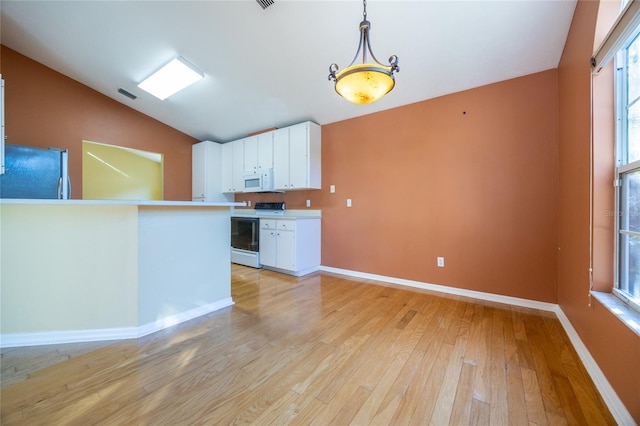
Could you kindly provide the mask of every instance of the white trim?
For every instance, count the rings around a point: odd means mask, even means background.
[[[138,327],[138,333],[137,337],[141,337],[164,329],[192,319],[229,306],[234,304],[233,300],[229,297],[213,303],[199,307],[170,316],[161,319]]]
[[[144,336],[226,307],[235,304],[231,298],[226,298],[219,301],[170,316],[160,320],[137,327],[129,327],[102,329],[58,331],[27,333],[0,334],[0,347],[4,348],[71,343],[115,340],[132,339]]]
[[[123,327],[121,328],[79,330],[57,331],[26,333],[18,333],[4,334],[0,335],[0,347],[4,348],[45,345],[84,342],[116,340],[129,339],[138,337],[137,327]]]
[[[556,304],[502,295],[440,285],[373,274],[336,268],[324,266],[320,266],[319,270],[349,276],[386,282],[445,293],[468,297],[476,299],[519,306],[547,311],[555,312],[558,305]]]
[[[636,160],[636,161],[620,166],[617,169],[617,174],[628,174],[635,171],[640,168],[640,160]]]
[[[294,271],[265,265],[261,265],[263,269],[281,273],[294,276],[299,277],[310,274],[319,270],[320,270],[320,267],[314,266],[305,269]]]
[[[241,207],[246,206],[246,202],[204,202],[184,201],[162,200],[104,200],[72,199],[12,199],[4,198],[0,200],[0,205],[6,204],[11,205],[15,204],[22,205],[114,205],[126,205],[156,207],[196,207],[200,208],[205,207]]]
[[[620,399],[602,371],[582,341],[568,318],[558,305],[555,312],[577,353],[598,390],[614,418],[619,425],[636,425],[635,421]]]
[[[337,274],[424,289],[449,294],[464,296],[477,299],[554,312],[563,327],[588,373],[617,423],[621,425],[636,425],[631,415],[618,396],[593,358],[559,305],[550,303],[494,294],[415,281],[325,266],[320,266],[319,270]]]
[[[640,2],[635,0],[631,0],[620,14],[600,45],[593,55],[592,60],[592,74],[598,74],[602,69],[613,57],[617,51],[621,49],[624,44],[629,40],[640,23]]]

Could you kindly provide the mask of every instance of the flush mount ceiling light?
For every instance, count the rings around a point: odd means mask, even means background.
[[[161,100],[163,100],[203,78],[205,76],[191,64],[182,57],[177,57],[140,83],[138,87],[146,91]]]
[[[367,19],[366,0],[363,0],[363,21],[359,24],[360,38],[358,49],[351,64],[343,70],[338,73],[338,65],[334,63],[329,66],[330,73],[328,79],[335,81],[335,91],[348,101],[358,104],[366,104],[374,102],[381,98],[393,89],[395,82],[393,73],[399,71],[398,56],[392,55],[389,59],[389,66],[384,65],[377,60],[371,50],[369,35],[371,24]],[[356,62],[362,50],[362,64]],[[368,62],[367,52],[374,62]]]

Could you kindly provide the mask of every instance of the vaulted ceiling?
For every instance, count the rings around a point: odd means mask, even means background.
[[[114,99],[200,140],[229,141],[263,129],[284,126],[307,120],[327,124],[557,67],[563,50],[575,6],[575,0],[495,1],[368,1],[367,6],[373,52],[384,63],[393,53],[400,58],[400,71],[397,75],[395,89],[380,101],[365,106],[348,103],[334,92],[332,82],[328,81],[329,65],[335,62],[343,69],[352,60],[357,48],[363,5],[360,1],[278,1],[264,9],[254,0],[214,1],[24,1],[3,0],[1,7],[1,43]],[[185,57],[205,74],[204,79],[163,102],[136,87],[139,82],[161,66],[178,55]],[[133,101],[117,92],[120,87],[138,97]]]

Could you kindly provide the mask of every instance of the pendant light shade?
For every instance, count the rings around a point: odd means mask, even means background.
[[[364,10],[363,14],[364,19],[360,24],[360,39],[358,49],[354,58],[350,65],[340,72],[336,63],[329,65],[329,80],[335,81],[335,89],[337,93],[350,102],[357,104],[366,104],[374,102],[381,98],[393,89],[395,85],[394,72],[399,72],[398,58],[395,54],[390,57],[388,66],[380,63],[372,53],[369,38],[370,23],[366,18],[366,0],[363,0]],[[356,62],[362,53],[362,63]],[[369,55],[372,61],[368,59]]]

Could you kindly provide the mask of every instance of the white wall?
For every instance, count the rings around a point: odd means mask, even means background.
[[[139,302],[138,323],[143,324],[157,321],[190,310],[199,308],[220,300],[231,297],[230,252],[230,217],[228,209],[218,211],[209,209],[185,208],[157,208],[144,206],[140,208],[138,233],[139,249]]]

